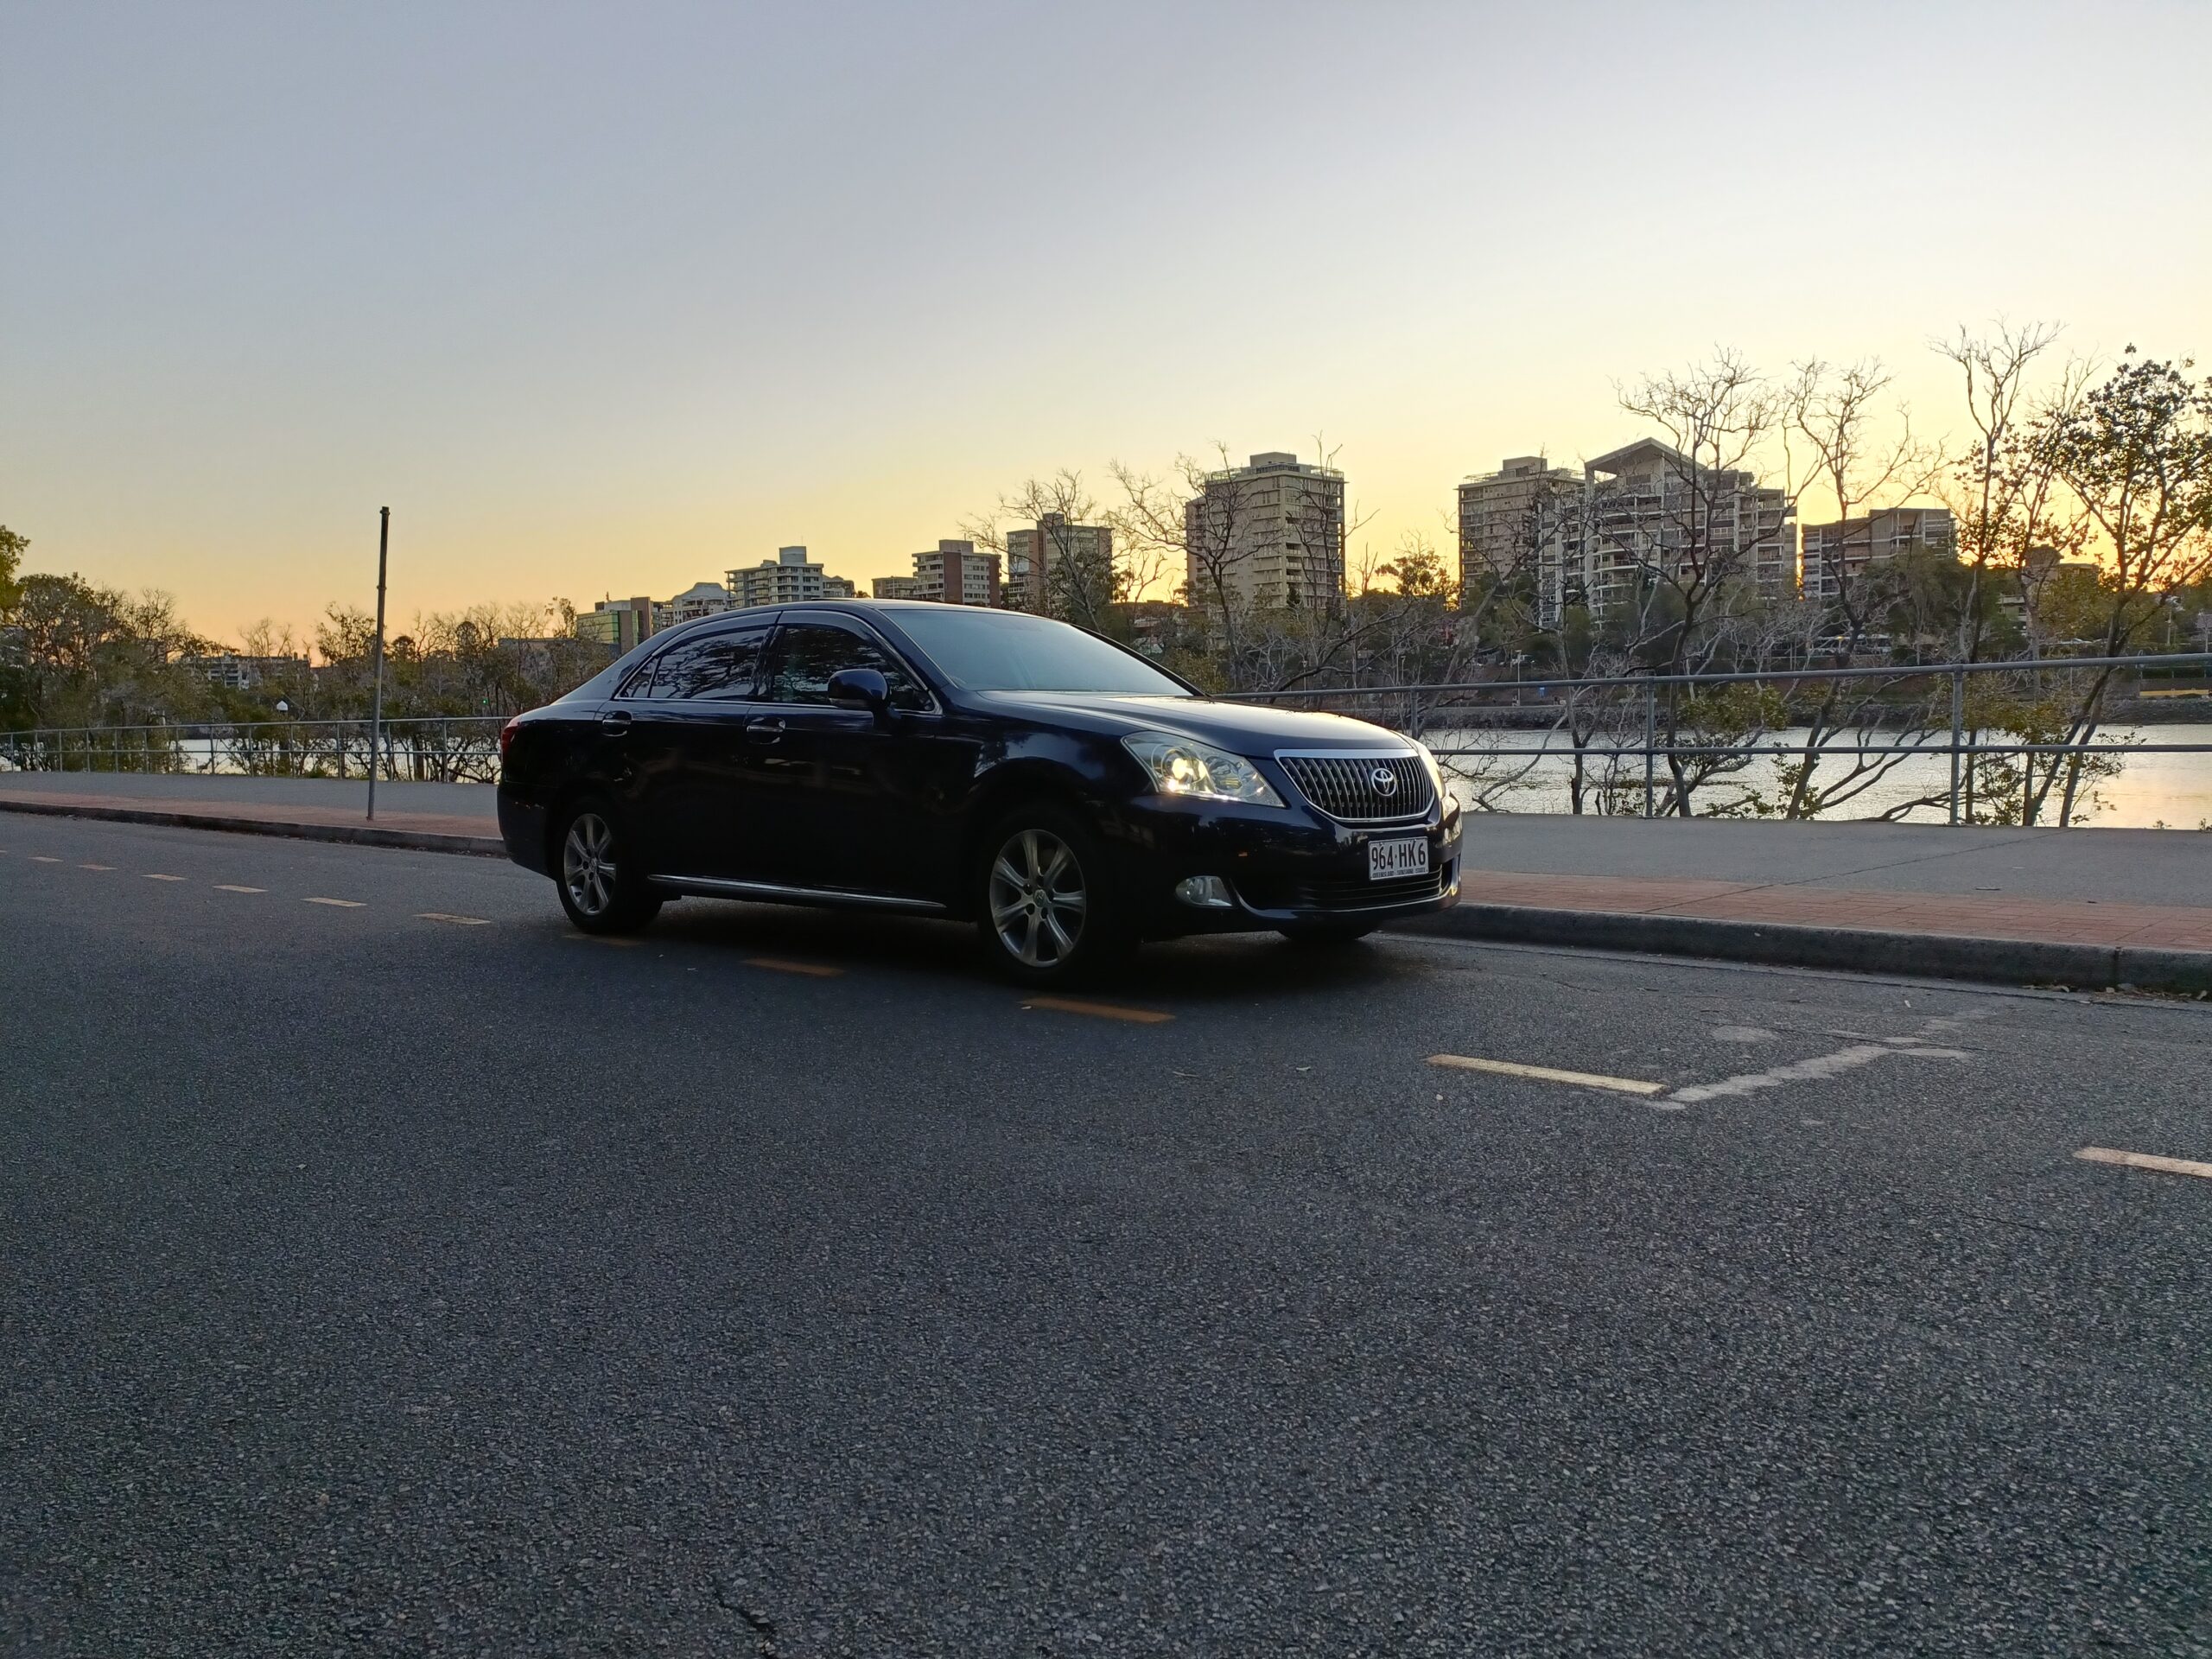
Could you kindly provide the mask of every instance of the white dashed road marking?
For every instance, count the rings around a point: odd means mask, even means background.
[[[489,925],[489,919],[443,912],[419,912],[417,918],[467,926]]]
[[[263,893],[267,890],[257,887],[229,884],[215,884],[215,890],[234,893],[253,894]]]
[[[1748,1095],[1797,1083],[1822,1081],[1890,1057],[1968,1061],[1973,1057],[1964,1050],[1935,1046],[1926,1033],[1859,1041],[1838,1051],[1758,1071],[1742,1074],[1710,1084],[1685,1086],[1669,1094],[1663,1104],[1670,1109],[1710,1100]],[[1969,1020],[1986,1016],[1975,1009],[1959,1015],[1924,1020],[1921,1033],[1950,1035]]]
[[[101,864],[86,862],[79,864],[78,868],[87,871],[102,872],[111,872],[116,868]]]
[[[2212,1163],[2092,1147],[2081,1148],[2075,1155],[2077,1160],[2145,1169],[2160,1173],[2212,1179]]]
[[[182,882],[186,878],[173,874],[156,873],[147,873],[143,879],[168,882]]]
[[[364,901],[353,901],[334,898],[311,896],[304,899],[304,902],[327,906],[351,908],[365,907]]]
[[[1428,1064],[1440,1067],[1469,1070],[1641,1096],[1662,1093],[1665,1088],[1664,1084],[1459,1055],[1440,1054],[1428,1057]]]
[[[29,855],[31,861],[35,861],[57,864],[62,861],[60,858],[48,855]]]

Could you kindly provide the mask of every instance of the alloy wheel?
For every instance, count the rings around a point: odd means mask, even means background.
[[[1049,830],[1027,827],[1008,840],[992,865],[989,887],[990,917],[1000,943],[1009,954],[1027,967],[1049,969],[1063,964],[1077,951],[1089,905],[1081,867],[1069,845]]]
[[[598,813],[580,813],[569,826],[563,850],[563,880],[569,896],[579,912],[594,918],[606,913],[612,906],[617,889],[614,838],[610,827]]]

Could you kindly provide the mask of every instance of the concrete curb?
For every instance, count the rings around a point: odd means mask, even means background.
[[[371,824],[324,824],[284,820],[269,820],[223,814],[69,804],[0,798],[0,810],[266,836],[446,854],[505,857],[506,847],[500,838],[391,829]]]
[[[1567,946],[2016,985],[2051,985],[2080,989],[2129,988],[2185,993],[2212,992],[2212,952],[1747,922],[1644,913],[1596,912],[1464,903],[1450,910],[1396,925],[1400,931],[1510,942]]]

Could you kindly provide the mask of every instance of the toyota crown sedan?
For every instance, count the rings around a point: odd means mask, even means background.
[[[918,601],[824,601],[727,613],[658,634],[554,704],[518,716],[502,730],[499,819],[510,856],[551,880],[575,926],[601,935],[643,929],[669,899],[699,897],[855,908],[973,921],[988,953],[1015,978],[1040,986],[1082,978],[1142,941],[1204,932],[1268,930],[1319,944],[1352,941],[1388,921],[1446,907],[1457,900],[1461,810],[1423,745],[1354,719],[1218,701],[1119,645],[1065,623],[1020,613]]]

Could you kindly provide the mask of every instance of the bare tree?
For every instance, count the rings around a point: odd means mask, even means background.
[[[1704,671],[1745,642],[1738,621],[1761,607],[1763,588],[1780,587],[1785,530],[1795,510],[1791,490],[1760,483],[1759,456],[1777,436],[1788,413],[1788,399],[1738,354],[1721,348],[1710,362],[1648,378],[1618,396],[1622,407],[1656,428],[1662,437],[1637,457],[1649,469],[1624,473],[1590,491],[1585,545],[1596,565],[1606,626],[1653,671],[1669,676]],[[1710,754],[1715,742],[1681,743],[1686,726],[1707,737],[1754,732],[1734,693],[1696,694],[1670,683],[1663,698],[1668,781],[1662,811],[1691,817],[1697,785],[1720,772],[1742,769],[1749,756]]]
[[[1912,432],[1909,410],[1882,406],[1892,378],[1878,360],[1866,359],[1840,369],[1815,359],[1799,364],[1789,393],[1782,439],[1792,476],[1796,445],[1808,451],[1810,480],[1833,499],[1840,543],[1821,572],[1826,596],[1821,615],[1806,619],[1834,641],[1836,664],[1851,667],[1891,601],[1898,567],[1873,562],[1872,518],[1864,571],[1850,556],[1851,522],[1884,498],[1897,505],[1928,490],[1942,466],[1941,451]],[[1930,699],[1897,699],[1897,683],[1837,679],[1821,681],[1820,696],[1806,720],[1807,735],[1795,760],[1783,764],[1780,815],[1791,819],[1813,817],[1876,786],[1932,739]],[[1841,775],[1821,778],[1824,761],[1841,760]]]
[[[1110,631],[1111,607],[1146,597],[1160,582],[1164,563],[1160,549],[1150,538],[1133,535],[1120,513],[1103,511],[1077,469],[1063,468],[1048,477],[1033,478],[1000,499],[993,512],[965,521],[963,532],[978,546],[1007,558],[1007,601],[1020,608],[1032,608],[1097,632]],[[1014,567],[1017,533],[1028,563],[1021,569]],[[1000,527],[1006,519],[1019,521],[1019,531],[1011,533]]]
[[[2030,442],[2031,427],[2044,405],[2034,387],[2039,365],[2059,337],[2056,324],[1999,324],[1988,336],[1973,336],[1962,326],[1954,337],[1932,345],[1960,370],[1973,442],[1952,459],[1940,495],[1954,515],[1958,556],[1967,575],[1956,622],[1955,657],[1961,661],[1978,660],[1984,641],[1986,612],[1983,594],[1993,583],[2018,581],[2031,550],[2056,545],[2069,537],[2056,517],[2056,480],[2048,458]],[[2053,400],[2063,404],[2079,383],[2078,372],[2069,368]]]

